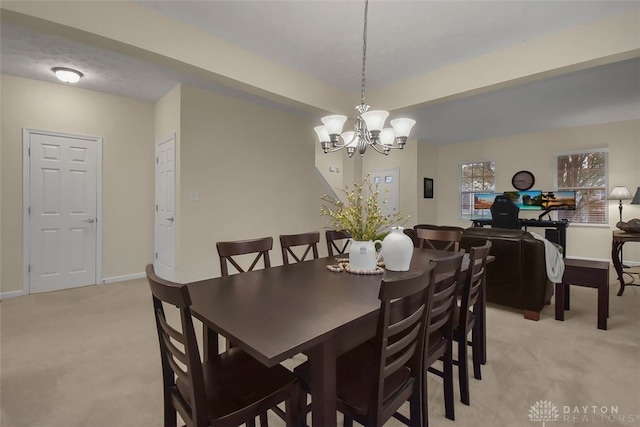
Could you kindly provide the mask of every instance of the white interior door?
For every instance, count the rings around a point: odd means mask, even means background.
[[[371,173],[371,178],[374,183],[378,185],[379,194],[378,201],[380,207],[383,214],[386,215],[397,213],[399,208],[399,171],[396,167],[395,169],[383,170],[375,171]],[[383,203],[386,198],[387,202]]]
[[[155,258],[154,267],[156,272],[159,276],[168,280],[175,280],[175,274],[175,160],[175,135],[156,144],[156,203],[155,226]]]
[[[29,293],[36,293],[88,285],[97,284],[98,202],[98,156],[101,140],[32,131],[25,131],[25,139],[29,163],[27,216],[29,224],[28,241],[28,267]]]

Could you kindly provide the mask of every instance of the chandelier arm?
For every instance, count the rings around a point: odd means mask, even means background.
[[[325,151],[325,154],[328,153],[336,152],[341,150],[347,147],[346,145],[336,145],[335,147],[327,149],[327,151]]]
[[[389,150],[386,149],[387,146],[373,142],[369,144],[374,150],[381,154],[388,155]],[[379,147],[378,149],[378,146],[382,146],[383,147],[382,151]]]
[[[388,147],[390,149],[403,149],[403,146],[396,145],[395,143],[392,145],[385,145],[385,147]],[[379,145],[381,145],[380,143]]]

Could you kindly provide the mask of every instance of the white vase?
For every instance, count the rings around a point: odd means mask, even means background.
[[[382,253],[385,263],[385,269],[393,271],[409,271],[414,248],[413,242],[411,238],[403,232],[404,228],[399,226],[397,227],[393,227],[391,232],[382,240]]]
[[[375,245],[377,243],[383,243],[379,240],[373,241],[370,240],[366,241],[357,241],[352,239],[350,244],[349,255],[349,262],[351,270],[372,271],[376,269],[377,263],[379,256],[376,252]]]

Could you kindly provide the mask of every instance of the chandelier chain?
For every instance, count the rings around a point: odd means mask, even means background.
[[[366,56],[367,40],[368,6],[368,0],[365,0],[364,20],[363,41],[362,69],[362,74],[361,97],[361,105],[365,105],[365,85],[366,79],[365,75],[366,67]]]
[[[331,115],[322,118],[323,125],[313,128],[317,134],[324,153],[334,152],[339,150],[346,149],[348,156],[352,157],[357,151],[363,156],[367,147],[371,147],[377,152],[387,156],[392,149],[402,149],[407,142],[408,136],[411,129],[415,124],[415,120],[407,118],[401,118],[390,121],[391,128],[384,128],[384,123],[389,114],[387,111],[379,110],[369,111],[370,106],[365,104],[366,70],[367,37],[368,23],[368,0],[364,0],[364,15],[362,57],[361,103],[355,107],[358,113],[353,124],[353,131],[342,132],[343,126],[349,117],[342,115]]]

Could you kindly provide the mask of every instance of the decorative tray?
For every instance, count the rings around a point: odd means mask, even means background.
[[[619,222],[615,225],[620,229],[628,233],[640,233],[640,219],[635,218],[637,219],[633,219],[628,222]]]
[[[369,270],[352,270],[348,261],[348,258],[338,258],[335,260],[339,263],[335,265],[327,265],[327,269],[333,272],[341,272],[345,271],[352,274],[369,275],[382,274],[384,271],[384,262],[379,262],[375,270],[367,271]]]

